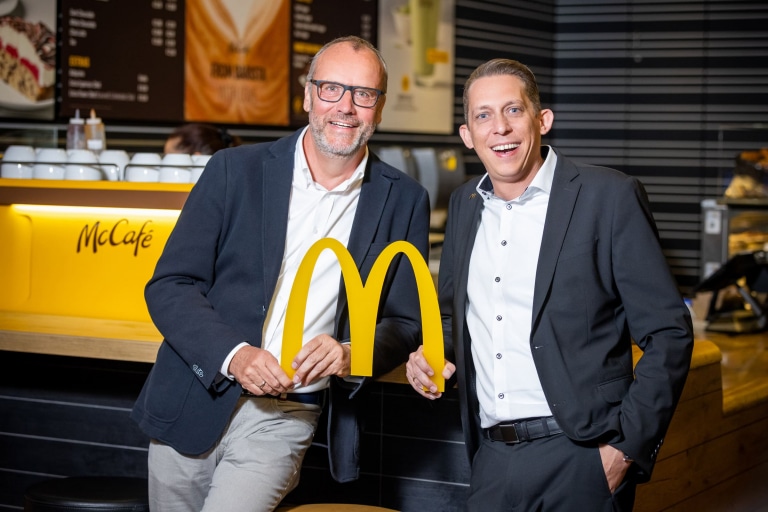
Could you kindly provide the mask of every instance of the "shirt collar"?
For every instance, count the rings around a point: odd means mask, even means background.
[[[294,185],[306,189],[313,187],[324,190],[324,188],[316,183],[312,177],[303,147],[303,140],[307,133],[310,126],[306,126],[302,131],[296,143],[294,159],[294,168],[293,181]],[[368,149],[366,145],[364,156],[360,163],[351,176],[332,190],[341,192],[345,191],[363,179],[369,155]]]
[[[550,146],[544,145],[541,148],[541,152],[544,157],[544,161],[523,195],[524,196],[532,189],[537,189],[547,194],[551,192],[555,169],[557,161],[557,156],[554,150]],[[489,200],[495,197],[493,193],[493,185],[488,173],[486,173],[478,184],[476,188],[478,192],[485,201]]]

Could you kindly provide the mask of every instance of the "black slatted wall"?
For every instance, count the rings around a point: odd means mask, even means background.
[[[654,0],[610,1],[559,0],[556,15],[555,68],[554,86],[556,122],[552,142],[571,157],[596,164],[614,167],[641,178],[648,191],[665,252],[682,290],[687,291],[700,280],[700,200],[721,195],[724,189],[717,176],[731,172],[735,155],[742,150],[768,146],[768,44],[768,3],[756,1],[666,1]]]

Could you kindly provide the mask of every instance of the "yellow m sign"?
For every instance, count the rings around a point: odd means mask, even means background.
[[[334,252],[339,263],[347,295],[351,336],[351,375],[372,376],[374,341],[378,307],[386,274],[391,262],[396,255],[402,253],[409,258],[415,277],[419,296],[423,335],[424,354],[431,367],[436,370],[433,379],[440,392],[444,391],[444,380],[441,373],[444,365],[443,332],[436,292],[429,269],[420,252],[411,244],[405,241],[396,241],[385,248],[374,263],[365,285],[349,252],[338,240],[325,238],[315,243],[309,250],[301,262],[292,288],[287,307],[281,354],[281,366],[291,378],[295,372],[291,367],[291,362],[302,346],[305,313],[312,273],[322,250],[329,249]]]

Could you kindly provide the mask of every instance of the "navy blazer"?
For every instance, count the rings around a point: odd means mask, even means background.
[[[536,273],[531,324],[530,348],[546,399],[563,432],[574,441],[608,442],[636,459],[632,469],[638,481],[647,480],[685,382],[694,343],[690,316],[666,263],[644,189],[637,179],[611,169],[577,164],[558,154]],[[482,439],[470,339],[465,320],[469,263],[483,208],[483,199],[476,190],[480,176],[457,189],[451,196],[439,276],[439,293],[446,345],[446,357],[456,363],[463,425],[470,461]],[[633,372],[632,339],[644,352]]]
[[[190,193],[144,293],[153,322],[164,337],[155,362],[131,415],[149,437],[160,440],[184,454],[201,454],[212,447],[224,429],[241,394],[242,386],[221,376],[219,370],[228,353],[242,341],[261,347],[263,326],[283,260],[294,163],[294,152],[301,131],[271,143],[242,146],[216,152]],[[426,190],[409,176],[386,164],[370,152],[348,247],[364,280],[378,255],[393,241],[405,240],[415,245],[426,260],[428,254],[429,204]],[[418,293],[409,260],[401,255],[394,259],[386,279],[379,308],[374,349],[374,377],[400,365],[421,342]],[[333,377],[328,426],[332,476],[341,482],[358,478],[358,430],[353,402],[356,391],[366,382],[353,386]],[[344,287],[341,282],[334,336],[341,341],[349,340],[350,328]]]

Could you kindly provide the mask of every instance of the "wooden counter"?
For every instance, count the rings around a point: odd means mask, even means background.
[[[45,315],[0,311],[0,350],[66,356],[153,363],[163,338],[152,323],[63,316]],[[407,383],[404,364],[376,380],[391,383]]]
[[[768,438],[764,435],[768,428],[768,358],[761,346],[768,337],[767,333],[729,337],[705,333],[716,341],[698,340],[695,345],[693,363],[681,398],[658,458],[651,482],[638,487],[635,511],[645,512],[703,510],[763,510],[765,492],[762,488],[768,475]],[[734,343],[742,346],[738,352],[733,347]]]
[[[154,183],[98,181],[50,180],[28,180],[0,178],[0,205],[21,204],[131,208],[166,209],[181,209],[193,185],[189,184]]]
[[[155,359],[162,337],[152,323],[112,320],[67,316],[59,316],[0,311],[0,350],[69,356],[153,363]]]

